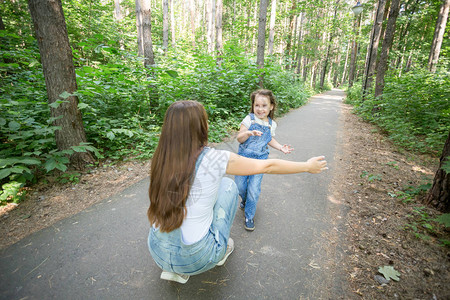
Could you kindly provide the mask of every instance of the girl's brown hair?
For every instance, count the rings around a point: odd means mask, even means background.
[[[262,95],[260,96],[268,97],[270,101],[270,104],[273,105],[273,109],[270,111],[268,116],[272,119],[274,118],[274,112],[276,108],[276,100],[274,95],[272,92],[272,91],[265,89],[258,89],[252,93],[250,97],[251,101],[251,108],[250,112],[253,113],[254,113],[254,103],[257,95]]]
[[[172,104],[166,112],[162,128],[159,142],[152,159],[151,167],[149,195],[150,201],[150,206],[147,212],[148,219],[154,226],[159,227],[161,232],[169,232],[180,227],[186,214],[186,202],[194,176],[195,162],[203,147],[207,145],[208,139],[208,132],[207,115],[203,106],[199,103],[195,101],[179,101]]]

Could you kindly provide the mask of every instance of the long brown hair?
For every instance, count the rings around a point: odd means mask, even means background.
[[[199,102],[186,100],[175,102],[171,105],[166,112],[162,128],[159,142],[152,159],[149,191],[150,205],[147,214],[150,223],[160,228],[161,232],[169,232],[180,227],[186,214],[186,202],[193,179],[195,167],[195,162],[203,147],[207,145],[208,139],[208,132],[207,115],[205,109]]]
[[[257,95],[268,97],[270,101],[270,104],[273,105],[273,109],[270,111],[268,116],[272,119],[274,119],[274,113],[276,109],[276,100],[274,95],[273,92],[267,89],[258,89],[252,93],[250,97],[251,101],[251,108],[250,112],[253,113],[254,113],[254,103]]]

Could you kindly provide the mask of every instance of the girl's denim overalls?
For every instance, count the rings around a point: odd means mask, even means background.
[[[194,275],[204,272],[212,268],[224,257],[231,228],[236,212],[238,200],[238,193],[237,188],[233,181],[229,178],[224,177],[221,182],[213,212],[213,220],[208,232],[201,240],[191,245],[187,245],[182,242],[182,233],[180,228],[174,230],[168,233],[162,232],[152,226],[149,233],[148,240],[148,245],[151,255],[158,266],[164,270],[181,274]],[[195,174],[204,155],[209,149],[205,148],[199,156],[196,162]]]
[[[256,123],[254,114],[250,112],[251,125],[247,130],[258,130],[264,133],[260,136],[251,136],[243,143],[239,145],[238,154],[245,157],[257,159],[267,159],[269,154],[269,149],[268,144],[272,139],[271,129],[272,123],[271,117],[269,120],[269,126],[266,126]],[[235,182],[238,188],[240,197],[245,205],[245,218],[250,220],[254,218],[257,204],[261,190],[261,182],[264,174],[254,174],[256,175],[242,176],[235,176]]]

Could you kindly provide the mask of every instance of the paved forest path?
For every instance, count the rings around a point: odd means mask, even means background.
[[[345,298],[345,277],[336,266],[339,254],[331,240],[337,240],[336,220],[341,207],[329,200],[328,188],[332,179],[337,136],[343,91],[335,89],[313,97],[307,105],[292,111],[278,120],[277,141],[291,144],[296,150],[287,156],[273,150],[270,157],[304,161],[312,156],[325,155],[331,170],[318,175],[307,174],[289,175],[265,175],[255,220],[256,230],[248,233],[243,227],[243,215],[241,211],[237,212],[231,235],[234,239],[236,248],[223,267],[217,267],[200,275],[194,276],[184,285],[160,280],[159,276],[161,272],[151,258],[147,248],[147,236],[149,225],[146,217],[148,178],[80,213],[59,222],[50,227],[30,235],[19,242],[0,251],[0,299],[270,299],[330,299]],[[218,148],[237,151],[237,142],[221,143]]]

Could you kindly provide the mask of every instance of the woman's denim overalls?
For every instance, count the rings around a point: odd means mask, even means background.
[[[238,193],[237,188],[233,181],[229,178],[224,177],[221,182],[213,212],[213,220],[208,232],[201,240],[191,245],[187,245],[182,242],[182,233],[180,228],[174,230],[168,233],[159,231],[151,226],[148,238],[148,244],[151,255],[158,266],[164,270],[181,274],[194,275],[204,272],[212,268],[224,257],[231,228],[236,212],[238,200]],[[197,173],[198,168],[204,155],[209,149],[205,148],[199,156],[196,162],[195,173]]]
[[[257,159],[267,159],[269,154],[269,149],[268,144],[272,139],[271,129],[272,123],[271,117],[269,120],[269,126],[261,125],[255,122],[255,117],[253,113],[250,113],[251,125],[247,130],[258,130],[264,133],[260,136],[251,136],[243,143],[239,145],[238,154],[245,157]],[[261,190],[261,182],[264,174],[254,174],[256,175],[244,176],[235,176],[235,182],[238,188],[240,197],[245,205],[245,218],[250,220],[254,218],[257,204]]]

